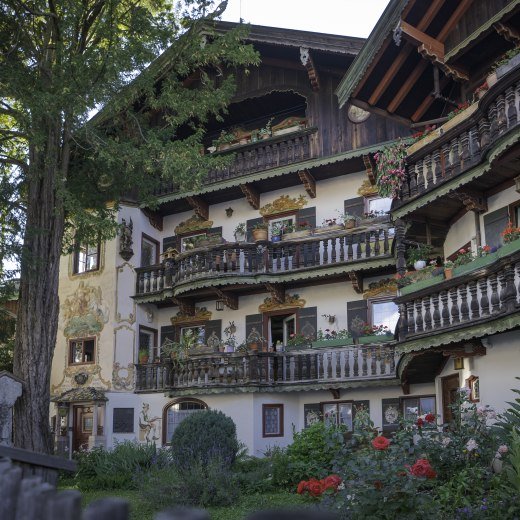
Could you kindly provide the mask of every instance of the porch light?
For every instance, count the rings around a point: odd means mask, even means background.
[[[58,405],[58,413],[59,415],[62,419],[66,417],[68,413],[69,408],[68,404],[63,402],[59,402]]]
[[[460,370],[464,369],[464,358],[462,357],[458,357],[454,358],[454,369],[456,370]]]
[[[223,311],[224,309],[224,301],[221,299],[217,299],[216,302],[216,311]]]

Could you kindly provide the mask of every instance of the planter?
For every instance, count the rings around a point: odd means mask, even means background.
[[[248,346],[251,351],[256,352],[258,351],[258,344],[256,343],[249,343]]]
[[[344,225],[345,229],[352,229],[356,227],[356,219],[348,219],[350,220],[346,220]]]
[[[345,338],[343,339],[322,340],[316,341],[311,342],[312,348],[318,348],[337,347],[341,347],[353,344],[353,338]]]
[[[306,230],[296,231],[292,232],[283,234],[282,236],[282,240],[288,240],[302,238],[310,235],[311,231],[308,229],[304,229]]]
[[[149,360],[149,355],[140,355],[139,358],[139,364],[148,364]]]
[[[520,54],[518,54],[514,56],[506,63],[497,68],[495,72],[496,74],[497,80],[501,78],[508,73],[519,66],[520,66]]]
[[[400,294],[403,295],[409,294],[415,292],[443,281],[443,276],[433,276],[430,278],[424,279],[401,288],[400,290]]]
[[[452,279],[453,275],[453,268],[444,268],[444,276],[446,280]]]
[[[273,132],[273,135],[277,136],[295,132],[299,131],[301,129],[300,125],[295,125],[286,128],[277,130]]]
[[[339,231],[345,228],[343,227],[345,226],[337,225],[332,225],[330,226],[325,226],[319,227],[314,229],[314,234],[319,234],[330,233],[335,231]]]
[[[497,74],[495,71],[487,76],[486,81],[488,85],[489,89],[490,88],[497,82]]]
[[[439,130],[441,135],[445,133],[449,130],[459,125],[463,121],[470,117],[478,108],[478,103],[474,103],[468,107],[468,108],[457,114],[452,118],[441,126]]]
[[[520,250],[520,239],[504,244],[495,254],[496,254],[498,258],[501,258],[517,251]]]
[[[235,240],[238,242],[246,242],[246,234],[244,233],[235,233]]]
[[[279,235],[275,235],[271,237],[271,242],[280,242],[281,240],[281,236]]]
[[[426,261],[423,260],[419,260],[415,262],[414,263],[413,265],[415,270],[418,271],[425,268],[426,266]]]
[[[495,262],[498,256],[496,251],[496,253],[492,253],[482,257],[476,258],[472,261],[467,264],[455,267],[453,271],[453,276],[459,276],[486,266],[491,264]]]
[[[225,347],[224,352],[229,353],[231,353],[235,351],[233,346],[229,345],[225,345]]]
[[[385,335],[375,335],[363,336],[359,337],[359,343],[361,344],[382,343],[388,342],[393,340],[393,335],[389,335],[383,334]]]
[[[253,229],[252,232],[253,239],[256,241],[267,241],[268,237],[268,233],[267,229]]]

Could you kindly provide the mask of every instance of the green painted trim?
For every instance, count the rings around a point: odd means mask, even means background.
[[[346,103],[364,75],[377,54],[400,20],[402,12],[410,0],[391,0],[370,34],[364,45],[358,54],[339,84],[335,91],[339,101],[340,108]]]
[[[414,211],[455,190],[461,186],[487,173],[492,167],[492,163],[509,148],[518,143],[520,136],[520,128],[518,125],[514,130],[494,143],[492,152],[489,153],[485,162],[452,179],[449,182],[441,184],[438,189],[435,189],[430,192],[391,212],[393,220],[403,217]]]
[[[505,7],[494,16],[481,25],[480,25],[478,29],[472,33],[460,43],[444,55],[444,62],[447,63],[475,40],[482,34],[492,28],[493,24],[499,22],[501,18],[515,9],[520,4],[520,0],[513,0]]]
[[[407,286],[402,287],[400,290],[400,296],[403,296],[442,282],[445,280],[444,276],[432,276],[432,277],[418,281]]]
[[[520,312],[516,312],[508,316],[460,330],[450,331],[438,334],[431,334],[424,338],[404,342],[396,345],[396,354],[403,355],[409,353],[428,349],[433,347],[455,343],[460,341],[499,333],[520,326]]]
[[[249,183],[280,176],[290,173],[295,173],[303,169],[310,169],[336,163],[363,156],[377,151],[395,142],[396,141],[392,140],[365,147],[360,148],[325,157],[316,158],[290,164],[285,166],[246,175],[240,175],[224,181],[217,182],[201,187],[200,189],[187,192],[175,192],[158,198],[158,203],[161,204],[185,198],[186,196],[190,196],[218,191],[227,188],[236,187],[240,184]]]

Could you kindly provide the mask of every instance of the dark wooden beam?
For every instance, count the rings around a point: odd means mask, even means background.
[[[467,212],[468,211],[487,212],[488,207],[486,197],[481,193],[475,192],[468,190],[456,190],[448,195],[449,198],[455,199],[461,201],[465,207]]]
[[[387,108],[390,113],[394,113],[406,96],[408,94],[415,84],[425,71],[430,62],[426,61],[421,61],[408,77],[389,104]]]
[[[285,299],[285,289],[283,285],[284,284],[266,282],[265,285],[266,289],[270,292],[272,300],[278,303],[284,303]]]
[[[432,37],[403,20],[400,23],[399,29],[403,37],[416,46],[421,46],[428,50],[429,53],[436,55],[439,60],[444,60],[444,44],[438,40]]]
[[[330,388],[329,390],[331,393],[334,400],[339,400],[340,398],[340,389],[334,388]]]
[[[310,49],[306,47],[300,47],[300,57],[302,65],[306,68],[311,85],[311,87],[314,92],[318,92],[320,89],[320,85],[318,73],[313,60]]]
[[[195,196],[186,196],[186,200],[197,216],[204,220],[209,220],[209,206],[207,202],[199,196],[193,195]]]
[[[379,107],[372,106],[365,102],[360,100],[351,98],[350,103],[372,113],[388,118],[402,125],[410,126],[411,121],[405,118],[391,113],[383,109],[377,108]]]
[[[172,297],[171,300],[174,304],[178,306],[181,313],[188,316],[195,316],[195,306],[193,302],[189,300],[184,298]]]
[[[348,274],[350,280],[355,291],[359,294],[363,293],[363,279],[359,272],[355,271],[349,271]]]
[[[447,37],[452,31],[456,25],[460,20],[464,14],[469,8],[473,2],[473,0],[461,0],[458,6],[452,14],[448,21],[444,24],[442,29],[438,35],[436,39],[442,42],[444,42]]]
[[[258,210],[260,207],[260,195],[256,189],[254,188],[252,184],[240,184],[241,189],[246,198],[246,199],[253,209]]]
[[[300,170],[298,173],[299,177],[303,184],[306,191],[310,198],[316,198],[316,182],[314,178],[308,170]]]
[[[363,160],[365,167],[365,169],[366,173],[371,185],[375,185],[376,181],[375,173],[374,172],[375,168],[375,164],[374,164],[370,155],[363,155]]]
[[[499,22],[494,24],[494,28],[500,36],[501,36],[507,41],[515,44],[516,45],[520,45],[520,32],[516,29],[509,25]]]
[[[163,231],[163,218],[157,211],[153,211],[147,208],[142,208],[142,211],[144,215],[148,218],[150,224],[156,229],[160,231]]]
[[[215,292],[217,295],[229,309],[234,310],[238,310],[239,306],[238,300],[238,296],[232,293],[227,291],[225,292],[215,287]]]

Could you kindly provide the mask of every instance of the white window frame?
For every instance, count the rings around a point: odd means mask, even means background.
[[[290,221],[293,226],[296,222],[296,215],[286,215],[288,216],[280,217],[275,219],[271,219],[269,220],[268,229],[268,239],[271,240],[272,238],[272,231],[273,229],[276,224],[281,224],[282,226],[288,221]]]

